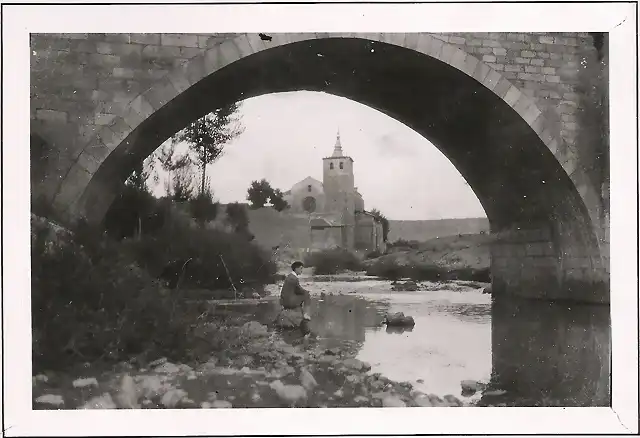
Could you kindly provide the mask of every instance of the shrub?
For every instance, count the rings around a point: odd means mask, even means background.
[[[308,255],[305,259],[305,265],[314,267],[314,273],[321,275],[331,275],[346,271],[358,271],[364,269],[361,260],[353,253],[345,249],[338,248],[315,252]]]
[[[180,287],[214,290],[231,288],[231,280],[236,288],[248,285],[262,285],[273,282],[276,271],[276,266],[269,253],[250,241],[244,234],[226,232],[222,230],[190,227],[181,220],[174,220],[168,228],[153,236],[144,236],[140,241],[128,242],[128,249],[143,268],[156,277],[162,277],[174,287],[184,266],[184,274]]]
[[[367,275],[376,276],[384,279],[393,280],[397,280],[403,277],[403,273],[404,267],[399,264],[396,259],[389,257],[385,258],[381,258],[377,260],[367,268]]]
[[[81,244],[70,236],[60,235],[52,242],[46,228],[32,227],[32,301],[33,355],[34,371],[62,369],[80,361],[121,361],[146,352],[156,356],[163,355],[176,359],[189,357],[189,339],[200,314],[205,311],[201,305],[189,304],[172,294],[118,250],[118,245],[99,236],[90,237],[89,228],[83,229],[81,238],[86,244]]]

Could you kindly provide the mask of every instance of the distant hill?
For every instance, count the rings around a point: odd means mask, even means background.
[[[489,223],[487,218],[465,218],[462,219],[422,220],[390,220],[390,229],[388,239],[391,242],[401,239],[409,241],[414,240],[423,242],[438,237],[451,236],[461,234],[476,234],[489,231]]]

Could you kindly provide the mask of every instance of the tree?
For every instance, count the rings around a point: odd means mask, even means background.
[[[288,208],[289,208],[289,204],[284,198],[284,194],[278,189],[273,189],[271,194],[269,200],[275,210],[280,212]]]
[[[247,200],[251,203],[251,208],[256,209],[264,207],[267,202],[273,194],[273,190],[267,179],[263,179],[259,181],[252,181],[252,182],[248,190]]]
[[[214,198],[213,193],[210,188],[209,181],[208,180],[206,185],[209,189],[204,192],[199,193],[195,198],[191,199],[189,204],[191,213],[192,216],[201,227],[204,227],[205,223],[212,221],[216,219],[219,207],[219,202],[215,201]]]
[[[193,175],[192,175],[189,167],[182,167],[174,172],[170,181],[169,184],[170,189],[168,191],[170,197],[173,201],[180,202],[185,202],[193,199],[194,195]]]
[[[241,233],[249,231],[249,222],[248,215],[246,209],[244,205],[237,202],[227,204],[225,223],[232,227],[235,232]]]
[[[201,170],[201,186],[200,193],[205,193],[206,171],[206,166],[215,161],[220,157],[226,144],[241,134],[244,130],[240,122],[240,117],[238,114],[239,104],[235,103],[223,107],[193,122],[185,128],[174,135],[172,139],[172,145],[182,142],[188,144],[194,158]]]
[[[389,221],[380,211],[376,209],[372,209],[370,213],[379,221],[380,221],[382,225],[383,237],[383,241],[387,243],[388,235],[390,227]]]
[[[173,142],[165,145],[158,151],[152,155],[152,156],[159,161],[162,168],[169,175],[165,183],[165,189],[166,195],[173,199],[174,195],[174,189],[177,185],[178,189],[182,190],[187,181],[186,169],[190,171],[189,169],[192,164],[191,159],[188,154],[184,154],[181,156],[176,156],[175,149]],[[175,177],[175,172],[183,172],[179,177]],[[183,198],[183,194],[181,191],[179,198]],[[189,186],[191,183],[191,178],[189,175]],[[155,174],[153,178],[157,178]]]

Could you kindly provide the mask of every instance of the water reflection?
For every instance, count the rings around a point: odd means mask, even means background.
[[[526,406],[545,405],[574,406],[604,406],[609,404],[610,330],[608,306],[570,306],[546,302],[500,299],[492,303],[490,297],[474,291],[462,292],[445,291],[376,293],[362,295],[328,296],[321,299],[315,298],[311,305],[312,331],[330,347],[349,340],[359,349],[357,358],[371,363],[373,372],[380,372],[392,380],[412,382],[417,389],[440,395],[461,393],[460,380],[491,381],[494,387],[508,391],[504,396],[480,399],[480,404],[504,402]],[[268,324],[274,320],[279,310],[277,300],[258,305],[234,306],[233,313]],[[414,317],[415,326],[410,328],[384,327],[381,323],[386,312],[401,312]]]
[[[499,299],[494,301],[492,308],[493,381],[500,387],[508,391],[524,405],[547,404],[566,406],[609,406],[610,383],[610,306],[596,305],[571,305],[536,301]]]

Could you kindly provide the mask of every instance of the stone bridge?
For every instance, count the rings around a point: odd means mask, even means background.
[[[61,220],[69,223],[80,217],[99,223],[135,165],[188,123],[225,104],[267,93],[301,90],[320,91],[343,96],[380,110],[423,135],[447,156],[471,186],[484,207],[496,239],[492,251],[493,294],[598,302],[609,302],[609,183],[607,35],[581,33],[301,34],[39,34],[31,34],[31,107],[32,203],[48,208]]]

